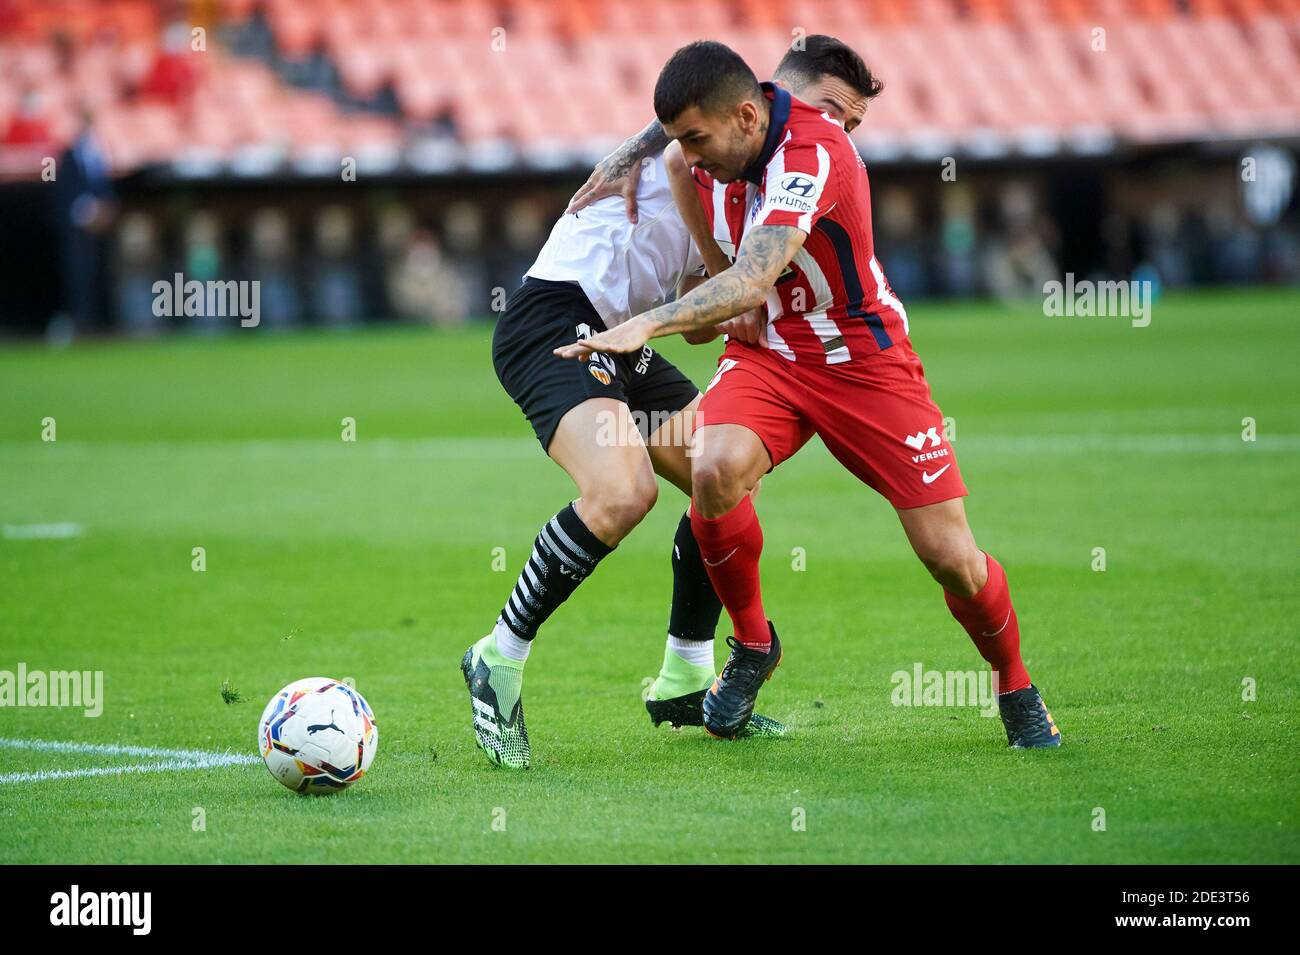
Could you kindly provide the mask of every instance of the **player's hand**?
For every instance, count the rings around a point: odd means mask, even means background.
[[[766,330],[767,326],[766,313],[764,307],[758,307],[719,324],[717,327],[720,331],[741,342],[766,347]]]
[[[706,328],[687,331],[681,333],[683,339],[688,343],[694,345],[707,344],[717,339],[722,333],[719,325],[715,325]]]
[[[635,224],[638,220],[636,197],[642,163],[629,160],[621,149],[600,160],[586,182],[572,197],[565,211],[566,214],[572,214],[600,199],[614,195],[623,195],[628,221]]]
[[[585,339],[554,349],[554,354],[561,358],[572,359],[584,359],[594,352],[611,353],[630,353],[640,351],[650,338],[650,325],[637,317],[614,328]]]

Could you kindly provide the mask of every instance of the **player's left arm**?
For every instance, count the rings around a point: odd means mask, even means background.
[[[580,187],[571,199],[564,213],[574,214],[599,199],[613,195],[623,195],[626,213],[630,222],[637,223],[636,194],[642,165],[648,158],[662,152],[670,141],[658,119],[651,121],[641,132],[629,138],[617,149],[598,163],[586,182]]]
[[[796,227],[784,225],[761,225],[752,229],[741,242],[734,265],[677,300],[642,314],[608,331],[554,350],[556,355],[566,358],[582,358],[594,351],[624,353],[638,351],[650,339],[677,333],[688,333],[713,326],[759,305],[807,238],[807,233]]]

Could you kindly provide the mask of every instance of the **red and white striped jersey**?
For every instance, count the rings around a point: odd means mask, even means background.
[[[908,318],[874,255],[869,184],[865,165],[841,124],[777,86],[762,84],[771,104],[771,121],[762,153],[741,179],[726,185],[698,170],[693,173],[716,241],[732,260],[747,230],[764,224],[796,227],[809,236],[767,296],[768,346],[791,361],[842,362],[874,354],[908,337]]]

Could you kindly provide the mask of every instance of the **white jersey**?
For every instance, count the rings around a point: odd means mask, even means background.
[[[675,206],[661,154],[643,168],[637,190],[638,223],[628,222],[622,196],[606,197],[574,214],[560,217],[527,276],[550,281],[569,281],[578,283],[609,329],[667,301],[685,275],[704,275],[703,262]]]

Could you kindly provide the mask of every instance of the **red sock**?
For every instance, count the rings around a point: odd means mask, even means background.
[[[761,528],[750,497],[746,495],[732,510],[712,520],[700,516],[693,503],[690,512],[691,527],[712,584],[732,620],[737,641],[747,646],[767,650],[771,644],[770,632],[761,599],[759,579],[759,562],[763,541]]]
[[[1018,622],[1011,602],[1006,574],[1002,567],[991,555],[986,554],[988,578],[981,590],[974,597],[964,598],[945,591],[945,599],[952,615],[966,630],[982,656],[998,675],[998,694],[1012,692],[1030,685],[1030,678],[1021,659]]]

